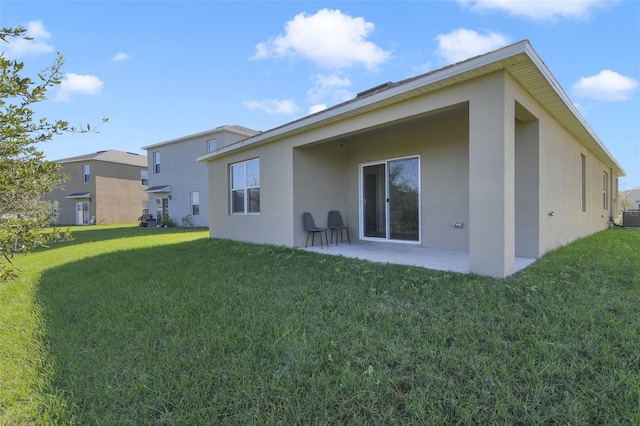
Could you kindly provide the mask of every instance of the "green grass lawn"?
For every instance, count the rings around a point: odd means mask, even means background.
[[[511,278],[502,280],[395,265],[385,265],[285,248],[208,239],[206,230],[99,226],[74,229],[76,240],[16,259],[22,277],[0,287],[0,424],[98,424],[102,425],[297,424],[640,424],[640,230],[610,229],[554,251]]]

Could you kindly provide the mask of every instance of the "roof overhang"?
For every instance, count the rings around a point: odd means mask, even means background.
[[[528,41],[524,40],[495,51],[412,78],[393,84],[386,85],[381,89],[365,96],[358,97],[320,112],[302,118],[199,157],[196,161],[207,162],[234,152],[238,152],[334,123],[406,100],[502,70],[506,71],[574,136],[619,176],[624,176],[624,171],[585,120]]]
[[[89,192],[82,192],[80,193],[72,193],[66,196],[65,198],[70,199],[90,199],[91,197],[91,193]]]
[[[149,193],[168,193],[172,190],[170,185],[160,185],[158,186],[153,186],[145,190],[144,192]]]

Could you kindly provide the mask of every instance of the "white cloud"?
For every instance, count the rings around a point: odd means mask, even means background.
[[[32,38],[32,40],[27,40],[20,38],[11,39],[9,43],[2,43],[5,55],[8,58],[14,58],[14,59],[26,56],[35,56],[42,53],[49,53],[54,51],[54,46],[46,42],[51,38],[51,34],[47,32],[42,22],[40,21],[30,21],[25,27],[26,31],[24,35],[25,36]]]
[[[457,29],[447,34],[441,34],[437,36],[438,44],[438,48],[435,53],[445,59],[449,63],[453,63],[468,59],[497,49],[509,44],[509,38],[499,33],[490,32],[483,36],[474,30],[464,29]]]
[[[361,17],[352,17],[343,13],[339,10],[322,9],[315,14],[300,13],[285,24],[285,35],[279,35],[257,45],[254,59],[276,58],[292,56],[305,58],[321,66],[331,68],[347,68],[357,64],[362,64],[368,69],[375,69],[390,57],[390,52],[384,50],[372,42],[365,39],[374,31],[375,25]]]
[[[430,61],[423,64],[415,66],[412,67],[413,70],[419,73],[426,73],[432,70],[433,68],[432,62]]]
[[[253,111],[257,110],[261,110],[269,114],[292,114],[298,111],[298,108],[294,101],[290,100],[271,99],[256,101],[258,100],[252,100],[244,101],[244,105]]]
[[[310,115],[324,110],[327,109],[327,105],[323,103],[321,104],[312,105],[309,109],[308,112],[309,116]]]
[[[583,77],[576,83],[572,87],[575,95],[578,97],[590,98],[595,100],[608,101],[622,101],[627,100],[629,96],[638,86],[638,82],[635,80],[610,70],[602,70],[598,75],[587,77]]]
[[[70,101],[72,94],[100,95],[104,84],[97,76],[91,75],[81,75],[73,73],[67,73],[61,83],[55,100],[62,101]]]
[[[489,10],[501,10],[515,16],[521,16],[537,20],[545,20],[560,17],[572,19],[583,19],[589,16],[591,11],[599,7],[605,7],[613,3],[611,0],[557,0],[553,1],[545,0],[459,0],[464,6],[468,7],[473,11],[483,12]]]
[[[352,86],[349,78],[340,73],[335,73],[327,75],[323,74],[318,74],[314,76],[314,87],[307,92],[308,98],[310,102],[317,102],[323,99],[328,98],[335,102],[341,102],[353,97],[353,94],[344,88]]]
[[[126,53],[122,52],[119,52],[111,58],[111,61],[118,62],[126,60],[130,58],[130,55]]]

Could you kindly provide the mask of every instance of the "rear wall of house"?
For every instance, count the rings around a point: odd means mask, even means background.
[[[147,198],[140,183],[140,179],[135,180],[110,177],[96,176],[95,189],[97,203],[95,213],[97,224],[104,223],[135,223],[141,214],[142,204]]]
[[[96,223],[129,223],[136,222],[141,213],[142,201],[147,199],[141,180],[140,172],[144,167],[90,160],[82,162],[64,164],[62,172],[72,177],[67,182],[63,183],[62,188],[53,191],[42,198],[48,201],[59,201],[59,215],[56,223],[68,225],[76,224],[76,201],[89,202],[89,216],[96,216]],[[67,194],[89,192],[91,196],[91,202],[87,199],[66,199]],[[83,167],[86,164],[90,166],[90,182],[83,182]]]
[[[292,147],[283,143],[273,143],[213,160],[207,163],[209,192],[216,195],[209,197],[209,230],[212,237],[290,246],[293,240],[293,203],[292,199],[293,185]],[[260,197],[261,209],[260,214],[232,215],[230,211],[230,164],[255,159],[260,159]]]
[[[144,168],[128,165],[94,161],[91,165],[91,177],[94,181],[95,191],[91,198],[96,200],[95,209],[91,214],[96,216],[96,223],[129,223],[136,222],[141,213],[142,203],[147,197],[142,186],[140,172]]]
[[[483,84],[503,85],[506,108],[514,108],[506,116],[516,121],[507,125],[514,132],[512,156],[514,177],[504,179],[511,188],[504,200],[515,204],[505,217],[514,224],[505,227],[505,238],[515,238],[515,256],[538,257],[549,250],[605,228],[609,212],[603,205],[603,171],[608,173],[608,206],[613,205],[615,193],[613,173],[559,123],[507,73],[502,72],[404,101],[361,115],[343,118],[333,124],[311,129],[294,136],[213,159],[208,163],[210,192],[225,202],[210,203],[211,236],[249,241],[298,246],[304,246],[307,235],[302,222],[302,212],[311,211],[318,226],[325,226],[328,210],[341,210],[354,239],[358,239],[360,217],[360,169],[363,164],[419,155],[421,171],[421,245],[427,247],[457,250],[470,250],[470,163],[478,160],[470,157],[470,114],[469,99],[473,99],[475,108],[482,104],[483,96],[494,95]],[[229,164],[260,157],[261,211],[259,215],[232,216],[229,211]],[[585,159],[585,211],[582,211],[582,154]],[[462,222],[463,228],[454,227],[453,222]],[[499,185],[489,191],[501,190]]]
[[[464,107],[456,110],[381,129],[347,139],[347,204],[346,213],[353,230],[352,235],[358,237],[360,221],[360,173],[362,164],[412,156],[420,156],[421,192],[421,245],[425,247],[458,250],[468,250],[469,242],[468,226],[469,214],[469,184],[468,109]],[[462,222],[463,228],[454,228],[453,222]]]

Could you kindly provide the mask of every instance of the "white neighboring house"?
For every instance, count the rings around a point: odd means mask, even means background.
[[[197,157],[210,153],[257,134],[261,132],[236,125],[226,125],[202,132],[143,147],[147,151],[148,171],[148,189],[144,192],[148,193],[148,211],[161,225],[168,216],[178,226],[183,226],[183,220],[189,217],[191,226],[205,227],[209,226],[209,214],[207,172],[207,164],[195,161]]]

